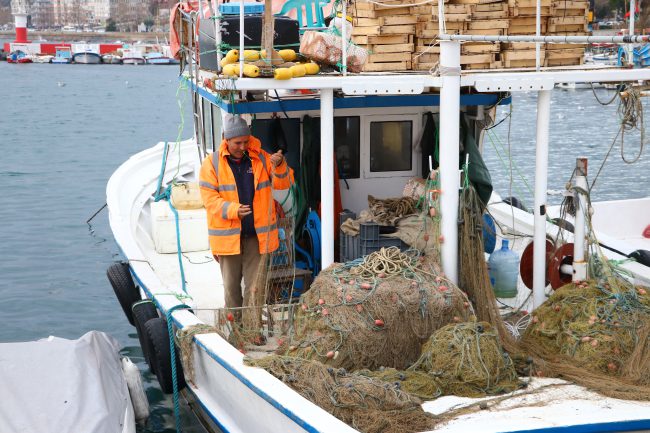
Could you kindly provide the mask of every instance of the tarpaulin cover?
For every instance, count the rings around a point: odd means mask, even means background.
[[[128,389],[121,367],[118,341],[103,332],[90,331],[76,341],[53,337],[33,342],[7,343],[0,344],[0,433],[60,433],[64,432],[107,433],[135,433],[134,416]]]

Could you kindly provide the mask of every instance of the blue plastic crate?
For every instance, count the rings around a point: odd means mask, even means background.
[[[244,15],[261,14],[264,12],[264,3],[244,3]],[[226,15],[238,15],[240,12],[240,3],[227,3],[220,5],[220,10],[221,14]]]

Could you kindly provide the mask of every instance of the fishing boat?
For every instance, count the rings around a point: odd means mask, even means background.
[[[364,210],[367,196],[400,197],[409,179],[428,176],[427,150],[415,144],[434,124],[440,144],[439,164],[440,236],[442,271],[449,284],[458,284],[458,244],[459,196],[443,192],[460,190],[459,130],[464,131],[463,142],[466,149],[470,142],[481,148],[484,129],[489,126],[496,106],[510,104],[511,92],[538,91],[535,197],[534,213],[523,212],[493,193],[489,207],[502,227],[528,234],[533,238],[534,268],[529,312],[543,306],[547,296],[545,239],[563,228],[547,222],[547,211],[562,214],[546,205],[551,90],[559,83],[629,82],[647,78],[640,70],[580,67],[517,71],[461,71],[460,65],[461,41],[507,41],[504,36],[450,35],[440,30],[440,65],[437,73],[333,73],[279,80],[257,77],[230,77],[218,76],[204,64],[218,64],[222,57],[197,56],[197,12],[178,12],[182,24],[191,30],[180,35],[185,70],[180,78],[190,89],[194,111],[194,139],[160,143],[131,157],[112,174],[106,188],[111,232],[127,262],[112,265],[107,273],[123,309],[138,331],[148,362],[165,392],[187,399],[210,430],[234,432],[359,432],[294,388],[291,373],[283,380],[246,362],[270,354],[282,345],[270,322],[283,320],[294,306],[311,311],[307,304],[297,304],[290,292],[279,307],[265,306],[268,340],[264,346],[238,346],[223,330],[232,320],[231,312],[224,308],[224,289],[219,267],[209,248],[206,211],[200,208],[177,209],[163,192],[187,191],[198,182],[201,164],[221,143],[223,119],[236,113],[249,119],[264,148],[273,153],[278,123],[283,131],[284,151],[289,167],[320,174],[320,218],[311,213],[301,231],[305,242],[295,246],[296,254],[286,256],[291,290],[299,285],[308,294],[309,279],[335,263],[335,240],[339,227],[335,222],[336,172],[346,186],[339,191],[342,207],[356,214]],[[583,387],[557,379],[539,377],[527,380],[529,392],[515,391],[502,400],[496,396],[468,399],[450,395],[421,402],[421,410],[438,417],[453,412],[455,416],[436,426],[435,431],[459,432],[570,431],[623,431],[649,429],[648,401],[621,400],[598,394]],[[630,232],[613,233],[606,221],[623,203],[604,203],[593,207],[604,216],[594,228],[609,257],[618,258],[648,246],[638,235],[638,224],[629,224]],[[519,42],[585,43],[585,38],[523,36],[511,40]],[[557,268],[566,274],[584,270],[577,252],[568,260],[561,256]],[[273,194],[287,215],[292,215],[297,197],[277,189]],[[626,263],[629,272],[643,282],[650,274],[640,263]],[[313,151],[313,136],[319,137],[320,157],[309,167],[302,159]],[[348,372],[329,367],[325,375],[347,377]],[[180,352],[190,365],[183,376],[178,358]],[[184,348],[169,343],[174,335],[190,344]],[[575,245],[586,235],[584,229],[574,229]],[[280,237],[292,251],[288,227]],[[584,213],[578,212],[573,226],[584,225]],[[622,38],[596,38],[592,41],[618,43]],[[647,206],[648,200],[629,204],[639,211]],[[319,357],[325,362],[339,356],[333,351]],[[373,329],[380,331],[387,325],[377,318]],[[389,245],[387,238],[376,237],[377,245]],[[212,327],[210,331],[192,333],[200,327]],[[269,276],[277,265],[271,258]],[[243,31],[239,51],[244,52]],[[324,318],[326,309],[317,307]],[[346,55],[341,70],[346,71]],[[507,237],[505,228],[498,236]]]
[[[76,52],[72,54],[72,62],[79,64],[100,64],[102,60],[101,55],[95,52],[90,51],[86,50],[81,52]]]
[[[37,55],[33,56],[33,62],[36,63],[51,63],[54,57],[55,56],[49,55]]]
[[[67,46],[57,46],[55,49],[55,55],[51,63],[58,64],[70,64],[72,61],[72,55],[71,48]]]
[[[113,54],[104,54],[102,57],[102,63],[107,64],[120,64],[122,63],[122,59],[119,55]]]
[[[6,59],[7,63],[31,63],[33,62],[32,57],[28,55],[24,52],[20,50],[16,50],[8,55]]]
[[[132,48],[124,48],[122,54],[122,63],[126,65],[126,64],[131,65],[142,65],[146,63],[145,58],[140,49]]]

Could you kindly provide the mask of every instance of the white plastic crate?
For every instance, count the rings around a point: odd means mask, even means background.
[[[181,252],[189,252],[209,250],[209,245],[207,219],[206,209],[185,210],[178,210],[181,247]],[[177,241],[175,221],[175,217],[167,201],[160,201],[151,203],[151,213],[152,235],[156,251],[161,254],[172,253],[177,253]]]

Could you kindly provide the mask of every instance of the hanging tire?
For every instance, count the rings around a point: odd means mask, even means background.
[[[503,199],[503,202],[521,210],[525,212],[529,212],[521,200],[514,196],[513,196]]]
[[[552,223],[556,225],[560,228],[570,232],[570,233],[574,233],[575,228],[573,224],[566,220],[561,218],[555,218],[551,220]]]
[[[145,324],[150,320],[159,317],[155,305],[150,301],[141,301],[133,305],[132,310],[135,325],[138,337],[144,358],[149,367],[151,372],[155,374],[155,368],[152,359],[154,352],[150,339],[148,339],[145,329]]]
[[[109,266],[106,273],[109,281],[122,308],[127,319],[131,325],[134,325],[133,315],[131,309],[132,305],[141,299],[139,291],[135,285],[131,276],[128,263],[124,262],[118,262]]]
[[[145,323],[145,327],[146,335],[152,346],[153,351],[151,355],[152,368],[154,370],[162,391],[167,394],[173,393],[173,385],[170,350],[170,343],[166,320],[161,317],[151,319]],[[176,372],[177,376],[178,390],[183,389],[186,385],[180,360],[180,353],[177,347],[175,350],[176,356]]]

